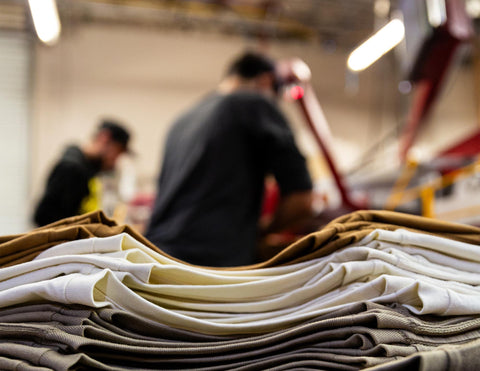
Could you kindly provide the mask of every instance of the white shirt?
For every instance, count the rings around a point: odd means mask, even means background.
[[[45,251],[32,261],[0,269],[0,307],[31,302],[39,299],[68,304],[81,304],[93,307],[109,306],[133,312],[148,318],[173,326],[206,333],[223,334],[262,332],[284,328],[359,301],[402,304],[415,314],[463,315],[480,313],[480,253],[480,247],[435,236],[400,230],[395,231],[375,230],[359,243],[341,249],[325,257],[287,266],[241,271],[217,270],[191,266],[175,261],[155,252],[126,234],[103,238],[94,238],[74,241],[55,246]]]

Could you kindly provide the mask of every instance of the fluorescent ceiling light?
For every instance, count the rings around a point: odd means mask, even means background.
[[[357,72],[367,68],[382,56],[397,45],[403,40],[405,33],[404,23],[398,19],[394,19],[378,31],[353,51],[348,58],[347,65],[350,70]]]
[[[55,0],[29,0],[29,4],[36,32],[41,41],[49,45],[54,44],[59,38],[61,27]]]
[[[426,0],[428,19],[430,24],[434,27],[438,27],[446,21],[446,9],[445,0]]]

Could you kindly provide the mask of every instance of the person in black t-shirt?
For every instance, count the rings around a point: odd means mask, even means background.
[[[131,135],[126,128],[114,121],[104,120],[99,126],[92,140],[82,147],[71,145],[66,148],[58,162],[54,166],[49,175],[44,192],[35,210],[33,220],[39,227],[64,218],[80,214],[89,211],[87,199],[93,199],[95,195],[92,179],[101,171],[113,170],[119,156],[123,153],[128,151],[128,143]],[[94,200],[91,204],[98,204]]]
[[[207,96],[176,120],[167,137],[160,177],[152,215],[145,235],[151,241],[170,255],[193,264],[208,266],[236,266],[255,263],[257,241],[260,234],[285,228],[293,222],[311,215],[312,183],[303,157],[295,144],[293,135],[284,117],[275,104],[277,85],[274,62],[262,55],[248,52],[233,62],[217,90]],[[274,176],[280,188],[281,198],[277,213],[269,225],[260,226],[259,221],[265,177],[270,174]]]

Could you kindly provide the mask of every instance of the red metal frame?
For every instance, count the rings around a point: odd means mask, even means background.
[[[322,152],[332,176],[336,184],[342,199],[343,206],[353,211],[356,210],[366,208],[366,204],[361,204],[352,200],[343,176],[339,172],[332,153],[329,148],[329,144],[332,140],[329,134],[330,133],[328,125],[317,99],[309,83],[304,83],[305,94],[301,98],[297,99],[299,105],[307,123],[312,132],[313,136]],[[320,114],[314,115],[311,113],[320,110]]]
[[[420,52],[410,77],[414,84],[415,91],[412,103],[403,132],[400,138],[400,157],[402,161],[406,160],[407,153],[413,144],[420,127],[425,121],[436,99],[441,88],[452,59],[461,44],[472,39],[474,32],[471,20],[466,12],[464,0],[445,0],[447,16],[445,23],[434,29],[432,36],[425,42]]]

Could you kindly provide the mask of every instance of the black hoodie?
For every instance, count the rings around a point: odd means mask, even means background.
[[[45,191],[34,213],[34,220],[37,225],[42,226],[66,217],[77,215],[82,201],[89,193],[88,182],[100,171],[100,163],[88,159],[77,145],[72,145],[67,147],[61,158],[54,167],[48,178]]]

